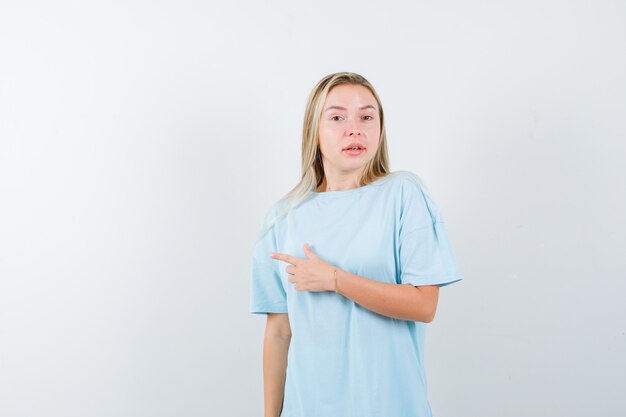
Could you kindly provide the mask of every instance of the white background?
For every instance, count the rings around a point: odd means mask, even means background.
[[[306,98],[316,82],[331,71],[354,71],[367,77],[379,92],[386,113],[392,170],[411,170],[423,178],[442,212],[465,280],[442,290],[437,316],[428,326],[425,354],[431,404],[435,417],[620,416],[625,414],[626,360],[625,256],[626,4],[622,1],[421,1],[417,2],[339,1],[210,2],[202,1],[1,2],[0,10],[0,415],[13,417],[262,416],[262,343],[265,317],[248,313],[250,253],[264,213],[299,179],[301,128]]]

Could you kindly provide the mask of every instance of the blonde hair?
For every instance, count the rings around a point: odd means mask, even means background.
[[[319,143],[319,122],[327,96],[334,87],[345,84],[360,85],[366,87],[372,94],[378,103],[380,126],[380,136],[377,150],[373,159],[365,166],[360,181],[360,187],[369,184],[380,178],[389,174],[389,169],[386,133],[384,121],[384,114],[381,101],[373,86],[361,75],[349,72],[339,72],[325,76],[315,85],[308,98],[304,118],[302,136],[302,151],[301,178],[297,185],[279,199],[277,203],[288,200],[287,204],[283,211],[279,213],[266,225],[265,230],[269,229],[280,218],[286,215],[292,209],[306,200],[324,180],[324,171]]]

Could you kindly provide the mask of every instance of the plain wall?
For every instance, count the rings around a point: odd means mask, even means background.
[[[442,212],[465,281],[441,290],[437,316],[428,326],[425,357],[431,404],[435,417],[619,416],[626,412],[622,396],[626,387],[625,228],[626,82],[626,3],[619,1],[433,1],[403,2],[348,1],[200,2],[179,1],[1,2],[0,6],[0,415],[13,417],[262,416],[262,348],[265,317],[248,313],[250,256],[263,214],[299,179],[301,128],[306,98],[317,81],[330,72],[355,71],[367,77],[378,90],[385,110],[392,170],[409,169],[422,177]]]

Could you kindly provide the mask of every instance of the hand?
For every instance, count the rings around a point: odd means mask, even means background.
[[[285,268],[286,272],[290,274],[289,281],[295,284],[293,289],[303,291],[335,291],[335,285],[334,270],[339,269],[326,262],[315,254],[305,242],[304,247],[305,259],[295,257],[287,254],[277,253],[272,253],[270,256],[275,259],[281,260],[291,264]]]

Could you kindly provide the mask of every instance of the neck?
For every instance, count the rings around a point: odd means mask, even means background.
[[[348,190],[360,187],[360,175],[356,176],[352,174],[344,176],[328,176],[326,173],[325,176],[317,191],[319,192],[340,191]]]

